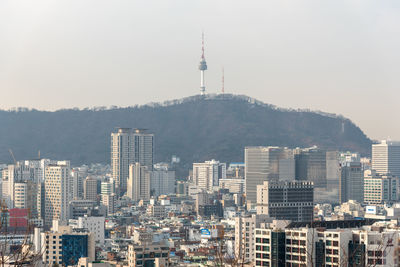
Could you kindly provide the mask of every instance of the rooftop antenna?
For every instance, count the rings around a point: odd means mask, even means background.
[[[204,53],[204,32],[202,32],[202,51],[201,60],[199,64],[199,69],[201,73],[201,80],[200,93],[201,95],[205,95],[205,80],[204,71],[207,70],[207,66]]]

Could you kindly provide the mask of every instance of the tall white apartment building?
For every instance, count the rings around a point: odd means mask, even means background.
[[[51,226],[53,220],[67,221],[68,217],[68,204],[70,200],[69,197],[69,191],[68,193],[70,178],[70,168],[68,162],[59,162],[56,164],[47,166],[45,171],[44,194],[44,206],[45,210],[44,219],[45,226]]]
[[[193,163],[193,182],[199,189],[203,189],[209,191],[213,191],[214,189],[219,187],[219,179],[226,179],[226,163],[221,163],[215,160],[210,161],[206,161],[203,163]]]
[[[257,185],[261,185],[264,181],[281,180],[290,181],[295,179],[295,161],[293,152],[291,149],[275,147],[256,146],[258,147],[245,147],[245,170],[246,192],[246,198],[249,203],[255,204],[257,199]]]
[[[372,169],[377,171],[377,173],[382,174],[387,174],[389,173],[398,177],[400,177],[400,142],[384,140],[380,142],[382,143],[372,145]]]
[[[143,200],[147,201],[150,200],[150,173],[148,170],[147,166],[142,166],[139,162],[134,164],[130,165],[129,172],[128,186],[127,195],[130,198],[135,201]]]
[[[129,166],[132,164],[137,162],[145,166],[151,171],[153,167],[153,153],[154,135],[146,132],[146,130],[126,128],[120,128],[115,132],[111,133],[111,157],[112,177],[116,183],[116,191],[119,195],[123,195],[127,190],[127,182],[129,175]]]

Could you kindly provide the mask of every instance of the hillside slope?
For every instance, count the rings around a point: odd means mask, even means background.
[[[0,111],[0,162],[12,162],[8,150],[12,149],[17,159],[35,158],[39,149],[43,158],[69,159],[75,164],[98,162],[109,163],[110,133],[116,127],[147,128],[155,134],[155,145],[156,161],[168,161],[173,154],[179,156],[187,169],[193,161],[201,161],[213,158],[226,162],[243,161],[243,150],[245,146],[258,145],[267,145],[297,147],[306,147],[317,145],[323,148],[358,151],[365,155],[370,154],[371,140],[355,125],[348,119],[332,115],[313,112],[281,109],[265,104],[244,96],[221,95],[204,98],[196,96],[161,104],[154,104],[124,108],[82,110],[70,109],[51,112],[32,110]]]

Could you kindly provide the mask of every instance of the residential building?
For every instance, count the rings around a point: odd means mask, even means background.
[[[139,162],[134,164],[130,165],[129,171],[129,175],[127,195],[130,198],[134,201],[142,200],[146,201],[150,200],[150,172],[147,166],[142,166]]]
[[[207,161],[203,163],[193,163],[193,182],[199,189],[203,189],[211,192],[212,191],[218,188],[220,179],[226,179],[226,163],[221,163],[215,160]]]
[[[272,221],[267,215],[256,215],[254,214],[252,215],[239,216],[235,218],[235,247],[234,251],[236,259],[239,259],[240,263],[254,263],[255,249],[255,229],[260,227],[262,223],[268,223]]]
[[[116,205],[117,197],[115,194],[110,194],[112,195],[102,195],[102,204],[106,207],[107,215],[108,216],[115,213],[116,210],[115,205]]]
[[[285,267],[285,240],[285,231],[281,229],[275,229],[255,228],[255,245],[254,252],[255,254],[254,259],[256,267],[261,266],[266,266]]]
[[[115,182],[116,190],[119,195],[123,195],[127,190],[127,182],[129,175],[129,166],[135,163],[139,163],[143,166],[147,166],[148,170],[152,171],[153,165],[153,153],[154,135],[145,131],[147,130],[126,128],[118,128],[117,132],[111,133],[111,155],[112,177]]]
[[[45,171],[44,194],[45,194],[44,201],[45,212],[44,217],[44,223],[46,227],[51,226],[53,220],[67,221],[69,215],[68,212],[69,211],[68,206],[69,200],[70,202],[68,191],[70,179],[70,169],[69,165],[64,162],[60,162],[56,164],[51,164],[47,166]]]

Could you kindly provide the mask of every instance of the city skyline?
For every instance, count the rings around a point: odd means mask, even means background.
[[[0,108],[23,107],[51,110],[63,108],[118,105],[122,107],[181,98],[199,93],[199,75],[198,64],[201,54],[201,31],[205,31],[205,45],[208,68],[206,85],[208,94],[221,92],[222,66],[225,70],[225,89],[227,93],[244,94],[268,103],[287,108],[306,108],[339,114],[351,119],[372,139],[400,139],[400,127],[381,119],[390,116],[395,110],[398,93],[395,85],[399,81],[395,69],[400,54],[397,50],[398,3],[394,2],[357,4],[341,1],[321,4],[315,1],[288,4],[283,2],[254,2],[252,7],[245,4],[221,2],[183,3],[179,1],[155,4],[133,3],[125,1],[113,6],[101,1],[79,3],[42,1],[23,4],[4,0],[0,5],[0,40],[2,44],[0,70],[0,85],[6,100],[1,103]],[[382,104],[376,102],[377,93],[385,98]]]

